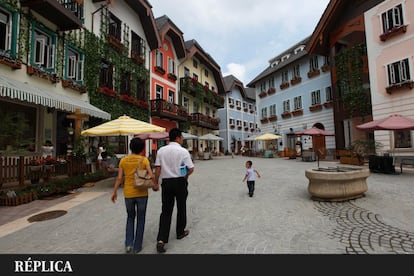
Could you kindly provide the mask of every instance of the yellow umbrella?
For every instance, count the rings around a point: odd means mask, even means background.
[[[160,132],[165,132],[166,130],[165,128],[155,125],[138,120],[137,120],[125,115],[123,115],[116,119],[106,122],[102,124],[82,131],[80,135],[89,136],[107,136],[130,135],[139,134],[143,133]]]
[[[256,140],[264,141],[267,140],[274,140],[283,138],[279,135],[277,135],[269,133],[265,133],[261,135],[260,135],[253,139]]]

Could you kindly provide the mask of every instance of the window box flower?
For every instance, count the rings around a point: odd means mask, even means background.
[[[260,98],[266,97],[267,96],[267,92],[266,91],[262,91],[259,95]]]
[[[328,101],[324,103],[323,102],[323,106],[326,108],[329,108],[333,106],[333,102],[332,101]]]
[[[283,89],[281,90],[288,88],[290,86],[289,82],[282,82],[280,85],[280,89]]]
[[[167,75],[168,79],[173,80],[171,81],[176,81],[177,80],[177,76],[176,75],[172,73],[168,73]]]
[[[307,74],[308,78],[311,78],[316,76],[320,74],[320,70],[316,68],[316,69],[313,70],[308,72]]]
[[[276,115],[273,115],[267,118],[269,119],[267,120],[272,121],[276,121],[278,119]]]
[[[121,100],[129,103],[135,103],[136,99],[135,101],[135,98],[132,97],[127,94],[121,94],[120,97]]]
[[[298,110],[293,110],[292,113],[293,116],[296,116],[303,115],[303,109],[296,109]]]
[[[297,84],[301,82],[301,77],[297,76],[295,78],[291,79],[290,83],[292,84],[290,85],[294,85]]]
[[[155,66],[154,68],[155,72],[160,73],[158,74],[164,75],[165,74],[165,70],[161,67],[159,66]]]
[[[290,118],[292,116],[291,112],[287,111],[285,112],[284,112],[281,114],[282,118]]]
[[[265,118],[261,118],[260,122],[261,120],[261,123],[267,123],[268,122],[268,118],[267,117]]]
[[[104,94],[111,97],[115,97],[117,94],[117,92],[108,87],[104,86],[98,88],[98,93]]]
[[[321,68],[322,72],[328,72],[330,70],[330,66],[328,65],[323,65]]]
[[[309,106],[309,110],[312,111],[317,111],[322,109],[322,105],[320,104],[314,104],[316,105]]]
[[[268,89],[267,94],[270,95],[276,93],[276,89],[273,87],[272,87]]]

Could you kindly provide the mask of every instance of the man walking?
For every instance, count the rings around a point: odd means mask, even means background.
[[[194,172],[194,165],[192,161],[191,156],[187,149],[182,147],[183,140],[182,131],[177,128],[172,128],[169,133],[169,144],[160,148],[157,153],[155,164],[155,185],[154,189],[159,189],[160,179],[161,185],[162,211],[160,216],[159,231],[157,237],[157,252],[162,253],[166,252],[165,244],[168,243],[172,216],[175,200],[177,203],[177,214],[176,231],[177,239],[181,239],[185,237],[189,234],[189,230],[185,229],[187,221],[186,210],[186,203],[188,192],[188,177]]]

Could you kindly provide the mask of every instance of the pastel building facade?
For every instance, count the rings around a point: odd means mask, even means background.
[[[281,135],[281,139],[277,141],[277,148],[279,152],[296,149],[298,142],[302,145],[301,150],[315,149],[321,149],[324,155],[333,155],[336,147],[334,137],[322,137],[300,136],[295,135],[296,132],[312,127],[317,127],[334,133],[331,81],[329,60],[325,56],[317,55],[309,55],[305,49],[310,38],[306,38],[270,60],[267,68],[250,82],[247,86],[255,89],[257,110],[260,132],[264,133],[268,132]],[[265,145],[266,150],[270,143],[275,143],[275,141],[268,141]]]
[[[414,1],[388,0],[377,5],[364,13],[366,30],[371,92],[372,108],[372,115],[374,120],[381,119],[393,114],[400,114],[414,119],[414,50],[414,29],[410,26],[414,19]],[[391,151],[397,155],[412,154],[414,151],[414,132],[409,130],[403,130],[399,131],[374,131],[375,140],[384,146],[379,150],[386,151]]]
[[[224,153],[231,153],[240,154],[242,146],[246,148],[246,151],[254,148],[252,144],[248,139],[258,133],[259,129],[258,128],[254,89],[245,87],[242,82],[232,75],[224,76],[225,90],[224,107],[217,110],[220,119],[219,132],[220,137],[224,138],[221,151]]]

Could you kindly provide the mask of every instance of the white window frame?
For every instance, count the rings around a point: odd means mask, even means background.
[[[261,116],[262,120],[263,118],[267,118],[268,117],[267,114],[267,107],[263,107],[261,110]]]
[[[163,99],[163,92],[164,88],[162,86],[158,85],[156,85],[156,99]]]
[[[318,61],[318,57],[319,56],[316,55],[312,56],[309,60],[309,71],[314,71],[319,68]]]
[[[393,85],[405,82],[406,81],[411,80],[411,74],[409,61],[408,57],[404,59],[387,65],[388,85]]]
[[[311,94],[311,105],[321,104],[319,103],[321,103],[321,99],[320,90],[318,89],[319,90],[312,91]]]
[[[173,103],[174,103],[175,93],[173,90],[168,89],[168,102]]]
[[[301,110],[302,108],[302,96],[298,96],[294,97],[294,110]]]
[[[290,100],[288,99],[289,100],[284,100],[283,103],[283,112],[290,112]]]
[[[275,112],[277,111],[276,108],[276,104],[273,104],[269,106],[269,115],[272,116],[276,116],[277,113]]]
[[[176,70],[175,69],[175,61],[171,58],[169,56],[168,61],[168,73],[175,75]]]
[[[329,86],[325,88],[325,97],[327,102],[333,101],[332,89],[331,86]]]
[[[402,4],[400,4],[386,11],[381,14],[381,18],[383,30],[384,34],[385,33],[395,27],[398,27],[403,25],[404,24],[403,9]]]
[[[67,62],[66,67],[66,77],[75,81],[79,82],[83,81],[84,73],[84,66],[83,55],[76,50],[72,48],[69,47],[67,51],[68,55],[66,58]],[[73,52],[75,54],[69,54],[69,53]]]
[[[55,38],[38,28],[35,28],[34,32],[35,34],[33,49],[33,55],[34,53],[33,61],[36,66],[46,69],[50,71],[55,68],[55,56],[56,46],[57,45],[53,44]]]
[[[161,51],[157,50],[156,51],[156,66],[161,68],[165,68],[163,66],[163,53]]]
[[[6,35],[5,33],[4,42],[4,48],[6,49],[2,50],[6,53],[10,53],[11,49],[12,31],[12,14],[7,11],[3,9],[0,9],[0,12],[4,14],[7,18],[5,22],[1,22],[5,27]],[[1,48],[0,51],[2,51]]]

